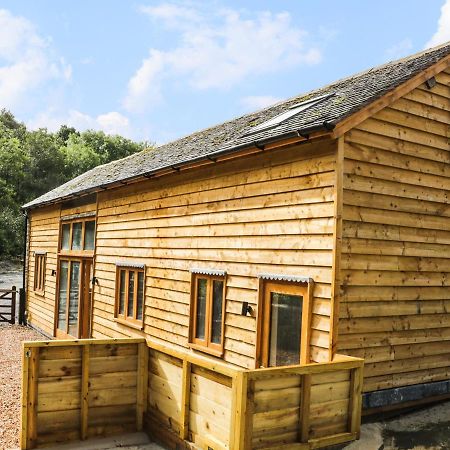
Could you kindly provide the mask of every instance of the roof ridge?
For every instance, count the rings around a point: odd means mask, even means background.
[[[288,103],[291,101],[298,101],[302,98],[331,88],[331,87],[350,80],[358,78],[366,74],[380,70],[389,66],[410,60],[414,60],[420,56],[427,54],[448,46],[450,51],[450,41],[447,42],[438,46],[428,48],[414,54],[394,60],[389,61],[373,67],[365,69],[356,73],[333,81],[325,85],[310,90],[281,100],[267,106],[248,113],[239,115],[227,120],[206,127],[184,135],[176,139],[154,147],[156,150],[170,144],[207,131],[243,118],[253,116],[282,104]],[[145,149],[141,151],[147,151]]]
[[[25,208],[53,202],[94,191],[106,186],[148,175],[161,169],[177,167],[196,160],[209,159],[218,153],[227,153],[259,143],[277,140],[287,136],[297,136],[300,131],[323,128],[326,123],[336,124],[418,74],[428,69],[450,55],[450,41],[439,46],[427,49],[400,59],[388,62],[291,97],[255,111],[241,115],[221,123],[210,126],[156,147],[150,147],[127,157],[98,166],[37,198],[23,206]],[[247,133],[255,126],[284,112],[293,104],[334,91],[337,95],[281,122],[277,126],[254,133]]]

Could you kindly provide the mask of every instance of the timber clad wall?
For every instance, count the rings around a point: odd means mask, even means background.
[[[190,297],[190,269],[195,267],[227,270],[225,346],[224,360],[245,367],[254,367],[256,336],[256,318],[241,316],[242,301],[248,301],[255,310],[258,298],[258,274],[264,272],[312,277],[315,281],[312,322],[311,357],[318,362],[328,360],[332,252],[333,246],[333,194],[335,156],[330,154],[336,145],[328,142],[292,148],[201,169],[192,174],[184,174],[138,184],[99,194],[97,228],[95,275],[100,281],[94,292],[94,310],[93,337],[112,337],[137,335],[132,329],[114,322],[113,317],[115,281],[115,262],[125,260],[146,264],[146,294],[145,333],[171,344],[187,347]]]
[[[422,85],[346,134],[345,139],[343,230],[341,268],[341,295],[338,352],[365,358],[365,377],[364,390],[369,391],[450,378],[450,144],[450,70],[436,75],[437,85],[430,90]]]
[[[51,206],[53,207],[41,208],[30,213],[30,237],[28,253],[28,280],[27,284],[28,308],[28,319],[34,325],[49,335],[53,335],[53,328],[55,301],[56,285],[56,276],[52,276],[52,270],[56,270],[57,266],[57,252],[59,228],[60,211],[60,207]],[[34,279],[35,251],[42,251],[46,252],[45,288],[44,294],[33,291]]]
[[[28,253],[27,282],[27,312],[30,323],[52,337],[54,333],[54,319],[56,295],[56,286],[57,276],[55,275],[57,268],[57,259],[60,222],[61,217],[82,213],[95,212],[96,208],[95,203],[76,207],[66,208],[59,205],[46,207],[33,210],[29,213],[30,227],[30,232]],[[45,285],[44,293],[34,291],[34,275],[35,259],[34,252],[46,252],[46,262]],[[53,275],[51,271],[55,271]]]

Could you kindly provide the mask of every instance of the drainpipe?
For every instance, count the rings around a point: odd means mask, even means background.
[[[28,264],[27,257],[28,230],[28,214],[26,209],[23,214],[24,216],[23,254],[23,262],[22,285],[22,289],[19,295],[20,302],[19,303],[19,325],[25,325],[26,323],[25,314],[26,316],[26,269]]]

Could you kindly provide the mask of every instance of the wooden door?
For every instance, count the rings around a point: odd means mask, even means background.
[[[55,336],[58,338],[90,338],[91,293],[92,265],[92,258],[62,258],[59,260],[58,281],[58,288],[57,303],[55,321]]]

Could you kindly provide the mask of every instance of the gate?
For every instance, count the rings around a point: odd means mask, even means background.
[[[6,322],[11,324],[15,324],[16,306],[17,289],[13,285],[12,289],[0,289],[0,323]]]

